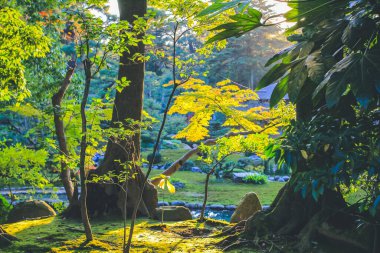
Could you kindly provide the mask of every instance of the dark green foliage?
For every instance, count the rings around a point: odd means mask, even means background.
[[[154,158],[153,163],[153,164],[157,164],[161,162],[162,161],[162,157],[160,153],[157,153]],[[151,162],[153,158],[153,154],[152,153],[148,155],[147,158],[148,161]]]
[[[6,221],[7,220],[7,216],[11,209],[12,209],[12,205],[0,194],[0,224]]]
[[[364,113],[358,113],[355,122],[350,122],[336,118],[336,115],[332,115],[324,111],[309,122],[294,122],[287,130],[279,146],[276,144],[270,147],[273,157],[276,157],[279,163],[291,167],[296,176],[297,190],[300,190],[303,195],[310,194],[317,200],[324,192],[327,187],[333,189],[340,185],[344,185],[349,188],[359,186],[368,193],[361,203],[361,208],[375,212],[377,206],[380,200],[379,190],[380,166],[379,158],[380,142],[380,128],[379,124],[380,120],[380,112],[378,109],[373,111]],[[302,167],[295,161],[301,161]]]
[[[254,174],[256,175],[251,175],[244,177],[243,182],[247,183],[256,184],[266,184],[268,181],[268,179],[266,175],[258,174]]]
[[[183,171],[191,171],[192,167],[196,166],[195,165],[193,161],[186,161],[181,167],[180,169]]]

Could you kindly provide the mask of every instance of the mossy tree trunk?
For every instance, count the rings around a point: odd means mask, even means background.
[[[120,127],[120,122],[124,124],[126,119],[132,119],[140,122],[142,118],[144,84],[144,78],[145,66],[144,62],[133,62],[130,57],[137,53],[144,55],[144,44],[139,42],[138,46],[132,47],[120,57],[120,63],[118,77],[119,80],[125,78],[130,81],[130,85],[126,87],[120,92],[117,91],[114,104],[112,120],[112,127]],[[124,208],[124,201],[125,195],[118,186],[112,185],[108,185],[90,184],[88,188],[88,208],[91,215],[102,215],[112,213],[120,213]],[[132,144],[125,141],[117,142],[109,141],[106,151],[104,161],[94,173],[101,175],[110,171],[119,172],[123,169],[120,164],[128,161],[140,159],[140,133],[139,131],[132,137]],[[132,24],[136,17],[142,17],[146,14],[147,6],[146,0],[135,1],[133,0],[118,0],[120,15],[120,20],[125,20]],[[135,179],[128,182],[128,189],[127,212],[130,215],[138,200],[138,196],[144,179],[144,174],[137,165],[133,169],[136,176]],[[139,207],[140,214],[148,216],[151,216],[157,204],[157,192],[153,185],[147,184],[144,190],[143,199]],[[129,128],[126,124],[124,127]]]
[[[246,222],[242,236],[249,238],[269,238],[274,235],[286,238],[293,238],[293,247],[295,251],[302,252],[312,252],[313,243],[326,245],[342,252],[374,252],[378,252],[377,246],[373,246],[375,242],[380,240],[379,236],[374,231],[374,227],[369,225],[364,227],[359,234],[357,227],[357,222],[358,216],[353,209],[348,207],[341,193],[336,189],[327,189],[324,193],[317,201],[308,193],[304,199],[300,192],[295,190],[297,173],[301,173],[308,167],[303,161],[299,161],[297,167],[290,180],[279,192],[274,201],[268,210],[259,212],[249,218]],[[312,110],[311,98],[306,98],[297,104],[297,121],[309,120],[310,114]]]

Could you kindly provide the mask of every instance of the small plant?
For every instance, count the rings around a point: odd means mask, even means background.
[[[170,193],[174,194],[176,190],[175,186],[168,180],[170,180],[170,176],[165,176],[167,175],[160,174],[159,176],[152,178],[152,180],[157,179],[161,179],[158,185],[158,187],[162,189],[163,190],[167,189],[169,192]],[[162,206],[161,219],[161,224],[163,224],[164,210],[164,206]],[[164,194],[163,197],[164,199]]]
[[[266,184],[268,181],[268,179],[266,175],[258,174],[254,174],[256,175],[249,175],[245,177],[244,176],[243,182],[247,183],[256,184]]]
[[[0,194],[0,223],[2,223],[6,221],[8,213],[9,213],[12,208],[12,206],[7,200],[7,199]]]

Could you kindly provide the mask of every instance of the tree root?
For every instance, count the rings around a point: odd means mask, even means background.
[[[9,246],[12,242],[13,241],[18,241],[20,240],[16,237],[7,233],[0,225],[0,247],[2,247]]]
[[[231,227],[218,234],[211,236],[214,237],[221,237],[234,234],[239,233],[243,231],[246,223],[246,220],[243,220]]]

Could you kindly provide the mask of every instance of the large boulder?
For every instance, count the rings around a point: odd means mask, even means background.
[[[18,203],[14,207],[10,212],[8,216],[8,222],[11,222],[10,223],[19,221],[27,219],[40,218],[55,216],[57,214],[56,213],[53,208],[46,203],[46,202],[38,200],[30,200],[32,201],[27,201]]]
[[[193,218],[189,209],[183,206],[170,206],[168,207],[160,207],[155,209],[155,214],[153,218],[157,220],[159,220],[163,219],[163,221],[179,221],[190,220]]]
[[[231,217],[231,223],[237,223],[243,220],[246,220],[251,216],[262,209],[262,207],[259,199],[256,193],[252,192],[250,192],[245,195],[241,200],[235,211]]]

